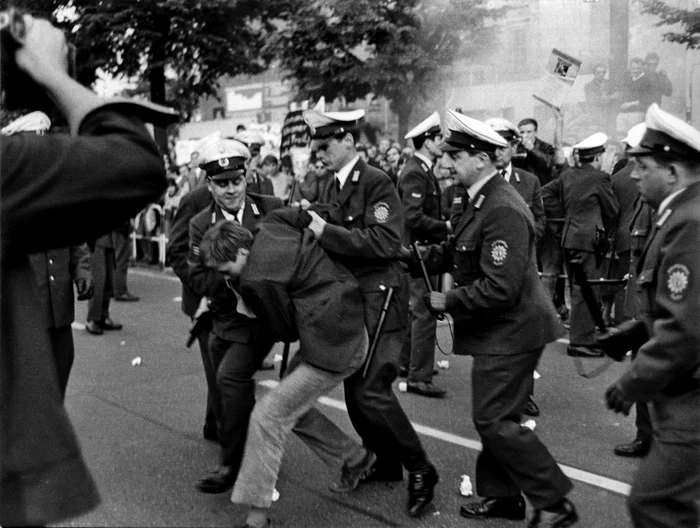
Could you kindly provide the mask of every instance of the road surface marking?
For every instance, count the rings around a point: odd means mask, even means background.
[[[145,277],[156,278],[178,282],[181,280],[176,276],[165,273],[161,271],[152,271],[143,269],[135,268],[129,268],[129,274],[139,275]]]
[[[624,482],[619,481],[583,470],[562,464],[559,465],[563,472],[572,479],[616,493],[627,496],[630,492],[630,485]],[[421,434],[476,451],[480,451],[483,448],[480,442],[466,438],[434,428],[411,422],[415,430]],[[345,403],[325,396],[318,399],[318,403],[343,411],[347,411]],[[261,380],[258,384],[271,389],[276,387],[280,382],[273,380]]]

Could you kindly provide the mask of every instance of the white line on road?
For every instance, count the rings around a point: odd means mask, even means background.
[[[130,268],[129,271],[130,274],[139,275],[147,277],[168,280],[178,282],[180,282],[180,280],[177,276],[171,275],[161,271],[152,271],[144,269],[134,268]]]
[[[630,485],[624,482],[619,481],[583,470],[562,464],[558,464],[565,474],[571,478],[578,481],[623,495],[629,495],[630,491]],[[477,451],[482,450],[482,445],[480,442],[449,433],[444,431],[412,422],[414,429],[419,433],[430,437]],[[346,405],[342,402],[328,397],[322,397],[317,400],[322,404],[343,411],[347,411]],[[271,389],[276,387],[280,382],[273,380],[262,380],[259,384]]]

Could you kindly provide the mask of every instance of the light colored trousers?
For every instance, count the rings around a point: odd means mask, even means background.
[[[313,439],[302,437],[328,466],[359,460],[365,454],[362,446],[333,424],[331,428],[325,421],[312,419],[318,411],[310,412],[318,398],[328,393],[361,367],[367,354],[368,339],[365,335],[364,345],[358,348],[345,371],[338,373],[319,369],[303,361],[298,353],[290,364],[289,372],[272,391],[268,392],[255,406],[251,415],[241,467],[231,495],[232,502],[260,508],[269,508],[281,464],[286,439],[300,420],[312,421]]]

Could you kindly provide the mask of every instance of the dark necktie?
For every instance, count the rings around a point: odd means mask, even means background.
[[[339,195],[341,191],[341,183],[338,177],[336,175],[335,179],[335,183],[336,195]]]
[[[501,169],[501,174],[503,178],[507,178],[507,170],[503,169],[502,171]]]

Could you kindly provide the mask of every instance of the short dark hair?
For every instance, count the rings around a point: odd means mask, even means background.
[[[357,152],[363,152],[367,153],[367,147],[363,144],[357,144],[356,147]]]
[[[595,159],[598,154],[590,154],[582,156],[580,154],[578,159],[580,163],[592,163]]]
[[[412,138],[413,145],[416,150],[420,150],[424,144],[427,139],[433,139],[437,136],[442,134],[442,132],[437,132],[428,135],[424,134]]]
[[[530,124],[534,125],[535,130],[538,130],[538,122],[533,118],[523,118],[518,124],[518,128],[522,126],[524,126]]]
[[[267,154],[263,159],[261,165],[271,164],[278,165],[279,163],[277,157],[272,154]]]
[[[236,222],[228,220],[221,220],[206,231],[200,243],[199,248],[201,258],[204,263],[212,262],[219,264],[236,261],[237,255],[239,249],[250,249],[253,242],[253,236],[251,232]]]

